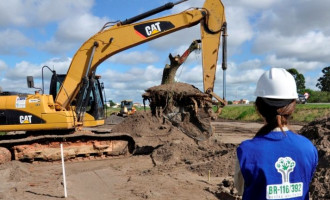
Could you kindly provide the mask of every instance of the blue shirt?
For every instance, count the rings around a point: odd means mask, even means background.
[[[300,199],[309,200],[309,183],[310,183],[318,161],[318,155],[315,146],[305,137],[294,133],[290,131],[285,131],[285,134],[280,131],[273,131],[265,135],[256,137],[252,139],[242,142],[237,149],[237,155],[240,167],[240,169],[244,179],[244,187],[243,200],[280,199]]]

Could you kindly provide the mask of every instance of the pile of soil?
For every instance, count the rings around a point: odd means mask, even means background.
[[[310,194],[313,199],[330,199],[330,168],[329,170],[330,162],[330,117],[327,117],[311,122],[302,128],[299,133],[310,139],[316,147],[318,151],[319,160],[317,168],[313,178],[312,183],[310,187]]]
[[[188,136],[179,128],[168,122],[154,116],[149,112],[138,112],[128,117],[121,123],[113,127],[112,131],[129,133],[134,139],[137,146],[144,147],[148,146],[152,148],[151,157],[155,167],[155,170],[170,170],[174,168],[183,167],[187,170],[197,174],[200,176],[221,177],[226,178],[226,184],[219,183],[219,187],[215,189],[207,189],[216,196],[223,195],[235,199],[237,195],[237,192],[234,188],[233,180],[236,152],[235,150],[238,145],[230,144],[225,144],[215,139],[211,139],[203,141],[197,141]]]

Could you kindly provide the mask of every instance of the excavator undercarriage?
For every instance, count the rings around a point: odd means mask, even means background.
[[[10,133],[5,136],[1,136],[0,146],[0,163],[3,163],[9,160],[17,160],[30,162],[39,161],[56,161],[61,159],[60,144],[63,143],[64,157],[67,160],[114,157],[115,156],[129,155],[134,153],[135,145],[134,141],[128,134],[122,133],[112,134],[110,130],[98,132],[95,128],[96,132],[92,132],[91,130],[87,130],[73,131],[70,135],[67,130],[61,133],[63,134],[52,134],[52,132],[45,134],[45,132]]]

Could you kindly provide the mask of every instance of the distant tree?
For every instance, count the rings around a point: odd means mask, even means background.
[[[117,105],[111,100],[109,100],[110,107],[115,106],[113,105]]]
[[[287,69],[287,70],[294,78],[296,82],[297,88],[297,92],[301,94],[305,88],[305,80],[304,75],[299,73],[295,68],[289,68],[291,69]]]
[[[318,79],[318,84],[317,82],[316,87],[318,87],[321,91],[330,92],[330,66],[326,67],[322,69],[323,76]]]

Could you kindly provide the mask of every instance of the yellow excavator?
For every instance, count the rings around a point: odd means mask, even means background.
[[[12,92],[1,92],[0,97],[0,132],[22,131],[26,134],[5,135],[0,138],[0,156],[4,161],[12,159],[19,160],[57,160],[59,155],[52,147],[60,143],[71,148],[65,154],[70,157],[96,155],[100,156],[125,154],[133,149],[134,143],[131,138],[113,133],[96,134],[86,127],[94,127],[104,124],[104,103],[101,85],[99,81],[100,77],[96,75],[96,68],[109,57],[127,49],[189,27],[200,24],[202,49],[204,92],[214,97],[221,102],[226,102],[213,93],[221,33],[223,37],[223,54],[226,54],[226,23],[223,3],[219,0],[205,0],[203,8],[191,8],[180,13],[143,21],[143,19],[173,7],[187,0],[183,0],[173,3],[169,3],[136,16],[113,24],[108,23],[98,32],[84,43],[77,51],[73,58],[66,75],[57,74],[54,70],[50,86],[50,94],[44,94],[36,90],[35,94],[20,94]],[[29,76],[27,85],[34,87],[33,80]],[[227,67],[224,61],[222,68],[225,70]]]
[[[122,100],[121,103],[120,108],[120,112],[118,114],[119,116],[126,117],[135,113],[136,112],[136,108],[134,107],[133,102],[132,100]]]

